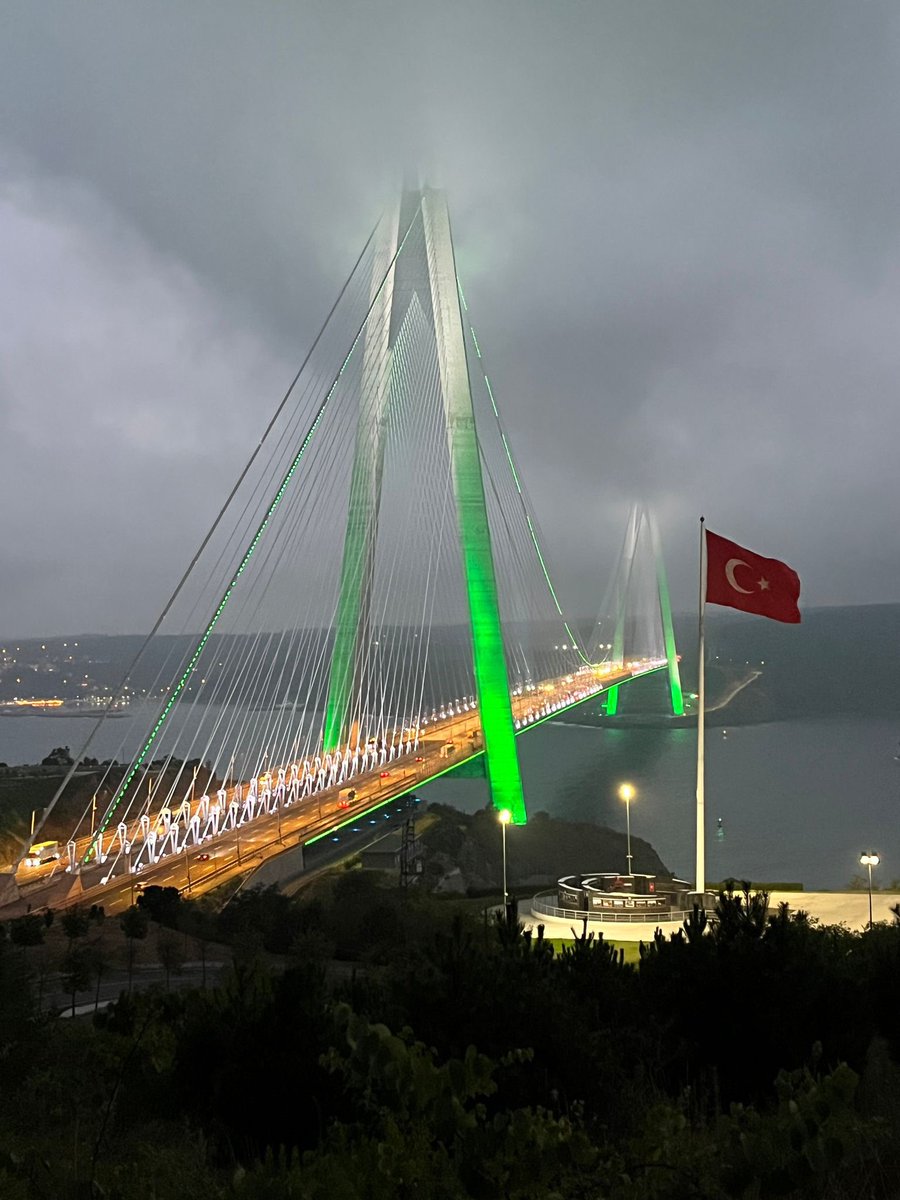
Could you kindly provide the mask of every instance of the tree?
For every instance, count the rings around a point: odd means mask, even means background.
[[[146,912],[150,919],[155,921],[159,924],[175,929],[179,927],[180,912],[182,903],[179,891],[176,887],[163,887],[152,885],[145,888],[138,899],[138,905]]]
[[[167,992],[170,986],[170,979],[172,972],[179,973],[184,960],[184,956],[179,940],[170,934],[161,930],[157,942],[157,953],[159,961],[165,971]]]
[[[84,945],[71,943],[63,960],[62,982],[66,989],[71,995],[72,1015],[75,1016],[76,993],[87,990],[91,983],[94,974],[91,948]]]
[[[69,746],[55,748],[42,760],[41,765],[46,766],[71,766],[73,762]]]
[[[149,927],[149,918],[146,911],[133,904],[120,915],[120,926],[125,936],[128,940],[128,985],[130,993],[132,985],[133,966],[135,953],[135,942],[146,938]]]
[[[60,922],[71,946],[74,941],[86,935],[89,929],[90,920],[88,915],[76,905],[65,912],[61,917]]]
[[[20,1041],[23,1028],[35,1011],[30,978],[26,965],[19,955],[15,955],[5,938],[0,938],[0,1063],[7,1059],[11,1048]]]
[[[94,1012],[98,1012],[101,983],[108,964],[108,959],[101,939],[92,940],[89,947],[91,968],[96,980]]]
[[[44,920],[36,914],[28,914],[14,919],[10,925],[10,936],[13,943],[24,950],[28,947],[42,944],[44,940]]]

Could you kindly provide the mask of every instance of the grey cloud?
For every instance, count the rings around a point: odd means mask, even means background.
[[[676,607],[690,607],[695,596],[696,517],[764,552],[784,556],[802,573],[808,603],[896,600],[900,583],[893,518],[900,496],[894,457],[900,439],[895,322],[898,301],[897,14],[888,3],[594,3],[326,4],[162,3],[146,9],[109,2],[6,6],[0,31],[4,241],[2,413],[5,446],[4,571],[18,580],[3,609],[9,634],[69,629],[72,609],[45,586],[51,556],[80,598],[85,568],[102,560],[95,533],[114,489],[116,542],[132,527],[146,547],[147,573],[101,602],[85,594],[77,621],[141,629],[150,622],[161,575],[174,577],[314,334],[368,230],[409,163],[421,164],[449,191],[461,273],[500,403],[565,594],[576,611],[589,612],[619,544],[627,501],[643,496],[659,507]],[[53,476],[24,513],[14,502],[31,481],[29,454],[43,454]],[[162,471],[169,483],[152,518],[145,497]]]

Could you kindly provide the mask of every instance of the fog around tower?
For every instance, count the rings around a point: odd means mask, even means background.
[[[194,551],[308,347],[375,220],[412,170],[449,193],[460,278],[562,596],[576,614],[589,614],[600,599],[633,499],[649,502],[659,517],[676,610],[696,602],[697,521],[798,569],[807,606],[895,601],[900,593],[895,512],[900,508],[898,364],[898,16],[893,5],[662,3],[323,4],[162,3],[149,7],[49,2],[7,5],[0,19],[0,362],[2,634],[145,631]]]

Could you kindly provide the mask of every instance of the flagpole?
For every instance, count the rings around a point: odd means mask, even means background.
[[[707,559],[705,529],[705,517],[700,517],[700,568],[698,634],[698,695],[697,740],[696,807],[696,864],[695,889],[701,898],[706,886],[705,875],[705,667],[705,632],[704,627],[707,584]]]

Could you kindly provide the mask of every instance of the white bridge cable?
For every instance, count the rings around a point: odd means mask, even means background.
[[[270,468],[268,476],[261,476],[256,482],[252,495],[245,504],[239,519],[237,539],[246,546],[246,535],[241,535],[241,522],[246,526],[247,516],[252,521],[258,520],[254,514],[254,501],[258,499],[261,493],[271,495],[272,476],[276,473]],[[273,457],[277,457],[277,450],[289,444],[296,445],[298,420],[295,416],[290,426],[281,435],[277,444],[276,453]],[[226,557],[227,545],[220,554],[218,560],[209,573],[207,582],[211,581],[214,594],[222,592],[219,581],[221,575],[217,568],[221,568],[222,560]],[[202,599],[205,593],[201,590],[185,620],[189,628],[196,616],[198,610],[208,613],[210,605]],[[178,698],[178,703],[173,709],[173,713],[183,709],[189,698],[194,685],[189,685]],[[153,768],[149,760],[145,763],[143,775],[136,791],[141,792],[144,780]],[[232,577],[236,568],[236,561],[233,556],[228,565],[229,577]],[[219,648],[214,645],[207,648],[207,657],[215,658]],[[194,695],[192,705],[196,707],[201,698],[202,686],[200,686]],[[169,788],[168,802],[178,783],[179,773]],[[171,758],[175,751],[173,747],[169,753],[169,760],[166,765],[170,765]],[[157,783],[161,785],[164,775],[160,772]],[[130,804],[122,814],[123,820],[129,812]],[[151,792],[151,800],[157,800],[157,796]],[[183,668],[185,660],[183,658],[178,670]],[[174,728],[178,725],[173,721],[169,728]],[[232,639],[231,644],[232,648],[238,644]],[[231,535],[231,544],[235,542],[235,536]],[[197,679],[196,670],[192,678]],[[186,727],[186,722],[182,727],[182,733]],[[186,768],[182,762],[181,771]],[[142,808],[146,809],[148,805],[144,804]],[[176,742],[180,742],[180,735]],[[197,667],[201,666],[198,660]]]
[[[279,709],[278,715],[275,720],[275,729],[270,725],[266,738],[262,741],[254,734],[253,740],[259,742],[260,748],[257,752],[258,762],[262,761],[261,756],[267,753],[270,762],[277,753],[275,738],[277,737],[277,726],[283,719],[281,715],[284,709]],[[261,571],[265,571],[270,579],[284,570],[284,562],[276,563],[262,562],[258,564]],[[318,468],[311,460],[307,465],[306,478],[313,478],[313,474]],[[271,671],[268,677],[262,681],[266,692],[271,689]],[[331,474],[331,467],[326,467],[326,474]],[[320,523],[323,515],[319,511],[318,518]],[[283,639],[278,649],[283,651]],[[285,663],[282,663],[282,683],[284,669]],[[323,434],[318,444],[323,444]],[[279,694],[283,690],[279,686]],[[282,652],[282,658],[286,657]]]
[[[405,704],[402,696],[393,692],[398,661],[407,651],[406,639],[400,629],[408,622],[409,596],[399,594],[401,582],[397,577],[401,543],[408,539],[397,536],[400,530],[395,526],[391,531],[392,551],[382,556],[381,571],[375,575],[366,663],[367,684],[361,683],[360,703],[371,715],[373,731],[380,745],[386,743],[389,734],[393,741],[398,712]],[[391,389],[383,426],[385,469],[389,479],[392,473],[391,450],[398,439],[398,419],[404,392],[408,390],[408,377],[421,363],[410,363],[411,323],[420,306],[414,293],[393,348]],[[379,513],[379,528],[383,532],[385,528],[384,514]],[[414,344],[413,351],[417,359],[421,356],[421,346]],[[414,542],[405,547],[407,553],[416,549]],[[386,616],[390,609],[393,619],[389,624]],[[380,549],[384,540],[380,538],[378,544]],[[413,509],[411,504],[406,515]]]
[[[536,532],[527,510],[507,439],[499,422],[499,415],[488,389],[491,412],[476,411],[491,530],[509,667],[514,690],[532,690],[541,679],[563,676],[579,669],[584,659],[567,623],[561,615],[545,566],[536,545]],[[473,350],[470,360],[478,361],[478,348],[470,337]],[[473,385],[473,396],[478,398],[479,390]]]
[[[424,679],[418,684],[412,671],[421,661],[421,644],[430,642],[430,629],[414,625],[413,612],[433,612],[434,560],[444,548],[434,532],[438,513],[447,509],[444,503],[439,507],[428,491],[429,484],[437,484],[442,499],[447,495],[450,479],[438,362],[421,307],[414,296],[397,349],[398,368],[390,416],[388,445],[389,469],[405,470],[410,479],[411,503],[407,504],[402,537],[395,531],[390,567],[383,567],[382,585],[384,594],[378,619],[379,641],[388,643],[390,653],[381,656],[382,671],[380,704],[385,732],[390,723],[411,709],[411,696],[421,693]],[[420,565],[427,550],[427,564],[423,583]],[[402,622],[388,619],[388,613],[402,615]]]
[[[256,638],[251,641],[248,649],[246,641],[231,636],[225,643],[229,648],[225,656],[225,664],[219,663],[220,667],[226,664],[230,666],[230,661],[234,656],[234,651],[243,647],[244,656],[248,661],[253,657],[259,638],[258,632]],[[201,683],[189,705],[189,712],[196,712],[199,707],[202,716],[208,714],[209,710],[207,706],[202,706],[204,686],[201,678]],[[170,803],[179,779],[188,766],[188,758],[181,765],[163,803],[163,807],[167,807]],[[184,721],[176,736],[175,745],[169,752],[169,758],[164,765],[169,767],[173,756],[188,728],[188,722]],[[202,723],[198,721],[198,726],[187,753],[188,757],[197,748],[199,739],[202,735]],[[155,792],[148,792],[148,800],[141,805],[141,812],[148,811],[152,800],[159,800]],[[214,644],[208,648],[207,654],[214,658],[222,654],[221,644]],[[192,794],[196,782],[197,770],[195,766],[188,795]],[[185,689],[180,699],[182,709],[189,700],[187,693],[189,689]],[[122,815],[123,820],[130,814],[134,803],[129,803]],[[140,785],[135,791],[135,801],[142,795],[143,778]],[[232,612],[237,611],[242,603],[246,604],[246,597],[238,600],[238,604],[232,607]],[[222,683],[221,677],[214,686],[214,693],[210,700],[218,699],[215,691]],[[146,773],[157,768],[157,764],[148,762],[146,766]],[[161,785],[164,778],[164,772],[160,772],[156,784]],[[206,749],[201,746],[200,757],[202,761],[206,756]],[[169,733],[178,728],[177,722],[172,722]]]
[[[415,340],[412,326],[417,315],[421,321],[421,310],[415,295],[392,348],[391,381],[388,403],[382,427],[383,485],[378,522],[379,532],[371,598],[368,608],[369,624],[359,642],[356,668],[358,681],[354,718],[362,726],[371,721],[371,733],[382,741],[395,735],[395,727],[410,703],[398,678],[413,656],[406,640],[417,641],[410,624],[410,597],[418,571],[414,563],[406,562],[406,586],[401,588],[401,556],[417,556],[418,540],[408,532],[410,519],[417,523],[424,506],[414,485],[409,488],[410,497],[399,517],[404,521],[402,532],[390,503],[400,484],[394,473],[400,464],[399,453],[416,460],[417,438],[398,432],[405,394],[410,391],[409,376],[421,371],[422,339]],[[426,414],[426,406],[420,403],[416,415],[420,426]]]
[[[249,752],[255,760],[251,774],[258,774],[265,762],[281,757],[279,745],[280,732],[289,719],[286,715],[286,698],[294,684],[294,671],[299,663],[308,665],[310,648],[315,639],[313,613],[321,617],[326,578],[320,571],[307,572],[305,578],[296,571],[297,559],[305,553],[304,536],[311,526],[328,529],[334,523],[339,491],[336,487],[320,487],[320,480],[337,479],[339,458],[347,456],[339,431],[350,422],[332,405],[331,433],[322,428],[306,465],[302,486],[299,482],[289,503],[283,507],[280,520],[287,533],[272,537],[256,564],[256,580],[264,581],[248,620],[239,612],[243,625],[254,627],[259,621],[259,613],[275,579],[289,578],[305,584],[311,579],[318,582],[318,588],[307,587],[306,620],[296,620],[292,628],[283,627],[277,637],[269,634],[251,679],[252,691],[246,685],[239,705],[246,717],[240,739],[253,747]],[[359,380],[357,376],[351,398],[356,405]],[[319,498],[324,495],[330,501],[330,510],[324,508]],[[269,719],[268,711],[276,703],[274,718]],[[320,638],[319,658],[324,650],[324,639]],[[286,734],[281,741],[287,746],[290,737]],[[235,707],[232,696],[228,708]]]
[[[213,621],[193,653],[182,650],[179,666],[182,676],[161,717],[172,716],[170,724],[133,760],[130,777],[141,776],[119,817],[158,798],[152,787],[166,788],[166,806],[184,785],[186,798],[223,782],[227,786],[303,759],[321,761],[323,726],[314,719],[328,694],[334,622],[340,598],[341,562],[353,455],[347,417],[366,422],[386,389],[387,405],[374,418],[382,422],[378,488],[368,537],[356,539],[356,568],[366,573],[366,589],[353,659],[354,692],[346,718],[347,740],[374,737],[394,759],[429,717],[466,711],[475,698],[474,671],[457,651],[460,641],[469,647],[467,611],[437,346],[415,292],[391,347],[383,343],[377,364],[362,369],[360,342],[381,291],[421,215],[418,209],[376,290],[343,363],[319,405],[312,425],[290,425],[244,513],[202,584],[188,617],[211,610],[200,598],[221,596],[222,564],[231,583]],[[561,617],[495,406],[494,416],[511,472],[499,472],[482,446],[489,505],[499,532],[493,534],[499,575],[511,584],[505,610],[516,617],[506,635],[514,680],[529,682],[547,657],[547,646],[527,647],[529,630],[547,615],[542,582],[530,566],[535,550],[553,598],[556,618]],[[167,758],[150,759],[150,746],[166,750]],[[305,570],[312,548],[317,554],[314,571]],[[295,450],[301,438],[302,471]],[[333,531],[323,545],[321,529]],[[107,827],[115,796],[100,832]]]
[[[426,485],[433,485],[417,509],[418,521],[415,544],[423,538],[427,549],[427,563],[421,605],[416,654],[409,654],[410,681],[413,691],[411,706],[418,728],[423,718],[422,705],[436,598],[441,562],[451,551],[447,543],[447,515],[454,512],[452,485],[439,366],[432,342],[427,377],[423,380],[422,393],[431,398],[430,414],[422,404],[422,415],[430,417],[421,434],[423,444],[431,448],[428,458],[423,457],[418,479]],[[458,557],[458,547],[454,546],[457,556],[454,564],[457,581],[462,579],[462,565]],[[398,443],[402,445],[405,440],[398,434]]]
[[[583,663],[587,665],[589,660],[582,650],[581,643],[572,630],[561,607],[541,545],[543,538],[539,538],[539,525],[525,487],[522,483],[486,370],[481,349],[474,327],[468,319],[468,307],[461,283],[457,278],[458,293],[476,358],[477,368],[483,379],[485,389],[497,427],[531,541],[556,612],[561,619],[570,645],[574,646]]]
[[[176,687],[176,696],[171,697],[164,708],[159,719],[142,751],[132,765],[123,785],[118,790],[120,794],[115,796],[104,817],[98,837],[105,830],[124,793],[147,758],[150,748],[155,744],[159,730],[171,711],[178,694],[182,691],[187,679],[191,677],[198,660],[228,600],[260,539],[279,504],[304,453],[315,432],[317,427],[338,384],[347,362],[353,352],[374,304],[373,299],[351,345],[351,349],[334,379],[311,423],[296,455],[282,480],[281,486],[277,492],[244,557],[223,597],[215,614]],[[212,531],[205,540],[204,547],[208,544],[212,535]],[[196,555],[191,570],[199,557],[201,552]],[[84,860],[90,859],[90,848]],[[214,525],[221,521],[222,512]],[[249,470],[249,464],[244,473],[244,478]],[[410,229],[418,218],[414,217]],[[170,601],[166,611],[172,606]],[[258,453],[258,447],[253,457]],[[161,624],[161,618],[156,628]]]
[[[665,644],[657,582],[655,556],[648,514],[640,505],[634,505],[631,510],[622,544],[613,573],[609,580],[591,642],[592,653],[611,656],[615,653],[616,630],[621,629],[623,661],[645,658],[661,659],[665,657]],[[610,643],[609,624],[614,629]]]
[[[402,718],[419,728],[424,723],[424,693],[427,686],[432,700],[447,693],[447,685],[435,678],[427,682],[435,607],[443,557],[447,549],[445,535],[447,512],[454,513],[439,368],[434,343],[418,301],[414,296],[395,352],[399,364],[392,396],[390,435],[387,447],[388,471],[406,470],[410,478],[408,513],[413,519],[403,537],[394,537],[395,570],[398,552],[405,549],[409,585],[400,604],[409,643],[404,648],[398,627],[393,630],[395,653],[389,665],[398,697],[382,707],[396,709]],[[385,635],[391,594],[386,590],[382,605],[381,636]],[[421,584],[417,594],[412,585],[417,576]],[[461,579],[461,566],[455,571],[458,584]],[[413,338],[415,357],[407,344]]]
[[[161,666],[160,671],[171,670],[172,657],[178,646],[185,644],[189,647],[196,644],[196,633],[191,640],[186,643],[184,638],[171,640],[169,653]],[[156,771],[156,764],[148,758],[144,766],[144,770],[141,778],[137,783],[135,791],[141,795],[144,781],[151,769]],[[257,480],[253,493],[245,504],[241,516],[245,518],[248,511],[252,510],[254,496],[259,492],[261,481]],[[179,671],[183,668],[187,660],[186,656],[190,654],[190,648],[181,652],[182,656],[179,666]],[[200,600],[200,606],[205,613],[209,611],[208,604],[202,605],[202,590],[199,594]],[[191,613],[196,614],[198,607],[198,600],[196,596]],[[129,813],[131,806],[130,802],[121,815],[123,819]],[[189,613],[185,623],[187,628],[191,628],[191,614]],[[220,565],[225,552],[224,550],[219,553],[219,561]],[[156,783],[161,783],[162,777],[161,773]],[[215,569],[210,573],[215,579]],[[151,693],[156,690],[155,684],[151,689]],[[160,676],[158,672],[156,682],[158,683]],[[280,440],[284,440],[284,433]],[[173,786],[177,786],[177,780]],[[168,678],[172,677],[170,672]]]
[[[72,765],[44,810],[40,821],[30,837],[37,837],[73,778],[78,767],[97,737],[109,713],[123,698],[126,686],[179,596],[201,556],[215,535],[222,517],[242,485],[292,394],[298,381],[312,358],[358,271],[373,241],[377,227],[377,223],[365,243],[355,264],[338,294],[322,326],[314,339],[306,356],[245,465],[239,474],[228,497],[160,613],[154,625],[144,639],[125,672],[120,683],[110,697],[108,705],[101,714],[73,759]],[[84,821],[91,806],[89,801],[76,828]],[[102,779],[96,790],[100,790],[108,778],[108,773]],[[19,862],[28,850],[24,845]],[[124,741],[116,754],[122,752]]]
[[[375,575],[368,574],[369,598],[361,615],[366,624],[359,631],[354,658],[354,696],[347,720],[361,731],[368,727],[373,736],[384,738],[387,731],[387,711],[403,707],[402,698],[389,696],[388,680],[396,674],[396,655],[403,652],[396,630],[389,630],[384,616],[379,617],[378,579],[385,570],[385,528],[393,523],[385,512],[390,490],[394,419],[397,405],[397,393],[402,384],[409,324],[406,320],[391,353],[391,376],[388,404],[380,424],[382,460],[380,472],[387,495],[382,494],[377,512],[371,514],[370,537],[378,529],[377,549],[380,554],[372,565]],[[404,618],[408,605],[404,599],[397,600],[388,586],[388,604]],[[369,553],[368,543],[360,540],[357,560],[353,565],[358,571],[362,565],[362,556]],[[371,423],[371,414],[365,413],[360,419]],[[389,582],[396,572],[396,567],[389,575]],[[376,388],[372,400],[380,393]]]
[[[238,707],[244,707],[246,721],[248,709],[252,714],[254,700],[260,691],[260,680],[266,683],[266,678],[261,669],[266,657],[259,652],[261,632],[257,628],[257,635],[247,643],[236,637],[229,639],[232,650],[243,645],[244,666],[237,673],[238,684],[243,674],[244,681],[241,699],[245,702]],[[272,562],[273,548],[277,539],[271,537],[265,544],[256,560],[257,579],[261,577],[267,581],[262,594],[254,596],[252,587],[245,588],[242,602],[230,608],[230,615],[240,617],[248,606],[254,606],[258,610],[268,589],[268,584],[277,572],[280,564]],[[285,638],[289,636],[293,642],[296,636],[296,630],[289,635],[283,629],[277,637],[271,632],[267,635],[265,648],[271,649],[274,642],[282,656],[282,683],[287,660],[290,656],[290,651],[285,655]],[[287,499],[278,516],[283,525],[286,519],[290,529],[292,512],[298,507],[299,487]],[[334,460],[343,448],[338,437],[331,440],[331,461],[325,463],[325,475],[333,473]],[[309,462],[313,465],[317,454],[322,457],[318,448],[324,439],[320,438],[313,445]],[[208,735],[207,748],[211,746],[213,737],[221,719],[221,712],[216,719],[212,733]],[[258,748],[250,752],[256,754],[258,764],[266,753],[265,749]],[[219,699],[218,689],[221,685],[221,678],[213,690],[211,700]],[[268,752],[271,757],[277,752],[272,745],[271,739],[267,739],[269,748]],[[195,734],[191,749],[196,749],[199,734]],[[309,624],[305,632],[307,639],[313,635]],[[277,552],[284,558],[284,541]],[[199,695],[192,704],[196,709],[200,700]],[[231,765],[226,775],[226,780],[230,777],[232,770]],[[220,646],[214,646],[217,655],[221,653]],[[214,765],[210,774],[210,780],[216,769]],[[312,518],[307,511],[307,522]],[[232,698],[234,698],[234,685],[232,685]],[[249,677],[252,687],[246,684]],[[269,683],[271,679],[271,669],[268,675]],[[307,469],[307,476],[312,473]],[[207,757],[204,750],[202,756]]]

